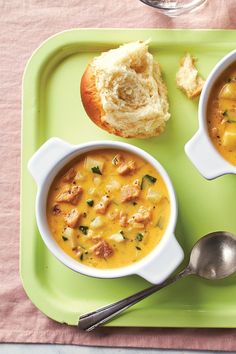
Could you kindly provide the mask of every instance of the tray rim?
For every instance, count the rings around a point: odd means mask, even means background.
[[[106,38],[102,38],[102,40],[93,39],[94,31],[102,33],[103,32],[108,33],[111,31],[124,35],[128,32],[133,33],[135,37],[140,34],[141,38],[145,33],[160,33],[166,37],[171,31],[177,35],[183,32],[189,34],[200,32],[207,35],[203,42],[209,42],[211,34],[226,32],[230,38],[232,33],[232,42],[235,43],[233,36],[235,36],[236,30],[232,29],[169,29],[139,28],[135,29],[129,28],[73,28],[57,33],[47,39],[33,52],[26,65],[23,76],[22,83],[22,100],[21,123],[21,175],[20,198],[20,276],[24,290],[34,305],[47,316],[59,322],[64,322],[55,313],[55,309],[51,310],[50,305],[45,309],[44,301],[38,299],[38,292],[36,295],[33,288],[38,286],[38,283],[34,277],[29,276],[29,268],[27,269],[23,255],[23,244],[24,240],[23,231],[23,224],[24,192],[24,187],[25,175],[29,172],[25,171],[27,160],[37,148],[36,139],[34,141],[33,136],[26,138],[28,126],[26,126],[26,119],[24,119],[26,108],[25,98],[27,89],[38,82],[40,77],[39,73],[54,54],[61,49],[64,45],[68,45],[68,40],[71,40],[71,46],[75,42],[78,44],[85,43],[83,44],[101,43],[104,45],[118,43],[126,42],[121,40],[112,41]],[[226,326],[223,318],[223,322],[216,323],[213,319],[209,326],[208,320],[204,323],[199,323],[194,327],[209,328],[217,328],[221,327],[230,328],[236,328],[236,320]],[[31,150],[29,157],[25,157],[25,149],[26,141],[33,143],[26,149]],[[175,327],[192,327],[185,324],[181,318]],[[135,327],[137,326],[129,321],[125,324],[121,321],[120,326],[131,326]],[[118,320],[108,324],[108,326],[117,326]],[[80,37],[79,39],[72,39],[73,35]],[[173,37],[170,35],[170,43],[173,43]],[[226,38],[224,43],[232,43]],[[68,321],[68,324],[76,325],[76,323]],[[164,323],[161,327],[171,327]],[[194,43],[202,43],[202,37],[200,40]],[[150,327],[149,325],[143,324],[142,327]],[[165,43],[165,39],[161,38],[161,42]],[[151,42],[156,43],[156,39]],[[129,38],[128,41],[134,40]],[[37,91],[36,87],[33,88]],[[36,191],[36,187],[33,189]]]

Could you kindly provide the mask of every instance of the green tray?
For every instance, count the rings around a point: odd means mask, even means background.
[[[198,69],[205,78],[220,58],[236,47],[236,30],[163,30],[150,29],[130,30],[76,29],[61,33],[49,39],[34,53],[27,66],[23,81],[22,185],[21,190],[21,230],[20,269],[22,281],[26,292],[34,304],[46,315],[59,322],[77,325],[80,314],[93,310],[131,294],[148,286],[147,282],[136,276],[119,279],[104,280],[91,278],[78,274],[65,267],[47,250],[37,230],[34,209],[36,186],[27,169],[27,162],[40,145],[52,136],[57,136],[73,144],[102,139],[127,141],[140,147],[149,152],[163,164],[172,179],[176,191],[179,204],[179,214],[176,232],[178,240],[184,249],[187,258],[192,246],[200,236],[215,230],[227,230],[236,233],[235,201],[236,197],[236,177],[231,175],[221,177],[213,181],[205,181],[193,166],[184,153],[184,145],[192,136],[198,128],[197,112],[198,102],[188,100],[175,86],[175,75],[181,58],[187,50],[198,58]],[[103,51],[129,41],[151,39],[150,50],[160,62],[167,83],[172,117],[164,134],[159,137],[145,140],[116,138],[95,126],[87,117],[80,100],[80,78],[89,60]],[[211,282],[194,277],[184,279],[141,302],[107,325],[114,326],[190,327],[236,327],[236,277],[231,277],[225,280]]]

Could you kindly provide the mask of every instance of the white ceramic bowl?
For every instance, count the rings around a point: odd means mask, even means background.
[[[207,107],[208,101],[213,85],[222,73],[234,62],[236,63],[236,49],[224,57],[218,63],[213,69],[207,79],[200,97],[198,113],[199,123],[199,129],[193,137],[185,146],[185,150],[186,154],[205,179],[213,179],[222,175],[231,173],[232,174],[236,174],[236,166],[233,165],[225,160],[220,154],[214,146],[208,134],[207,121]]]
[[[29,161],[28,166],[30,172],[37,183],[38,189],[36,200],[36,218],[39,231],[48,249],[65,265],[75,271],[89,276],[103,278],[113,278],[136,274],[144,278],[152,283],[159,283],[166,279],[176,268],[180,264],[183,259],[183,251],[176,239],[174,235],[174,231],[177,217],[177,206],[176,199],[173,187],[169,177],[163,167],[154,158],[144,151],[136,147],[126,143],[107,141],[100,141],[87,143],[79,145],[71,145],[57,138],[52,138],[40,147],[40,148]],[[55,177],[62,168],[71,160],[80,155],[92,150],[103,149],[119,149],[131,152],[141,157],[153,165],[160,174],[165,182],[169,193],[171,209],[169,223],[165,233],[160,242],[151,253],[136,263],[128,266],[109,270],[96,269],[82,264],[78,262],[69,256],[61,249],[53,238],[50,232],[47,221],[46,212],[46,205],[49,188]]]

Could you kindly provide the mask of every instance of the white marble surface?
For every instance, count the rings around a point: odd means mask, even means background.
[[[36,344],[0,344],[0,354],[127,354],[160,354],[164,353],[169,354],[190,354],[194,353],[193,351],[173,350],[168,350],[146,349],[141,349],[115,348],[93,347],[78,346],[70,345],[54,345],[46,344],[48,345]],[[197,351],[198,354],[209,354],[209,351]],[[219,354],[223,354],[223,352],[213,352]],[[227,352],[227,354],[233,354],[233,352]]]

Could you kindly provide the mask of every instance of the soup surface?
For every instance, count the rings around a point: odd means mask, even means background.
[[[133,154],[124,151],[105,149],[86,153],[73,161],[55,178],[48,195],[47,216],[49,227],[56,241],[65,252],[78,261],[89,266],[99,268],[113,268],[126,266],[141,259],[151,251],[160,242],[168,223],[170,212],[170,203],[167,189],[161,176],[148,162]]]
[[[225,159],[234,165],[236,165],[236,62],[224,72],[215,84],[210,95],[208,104],[207,119],[209,135],[216,148]]]

